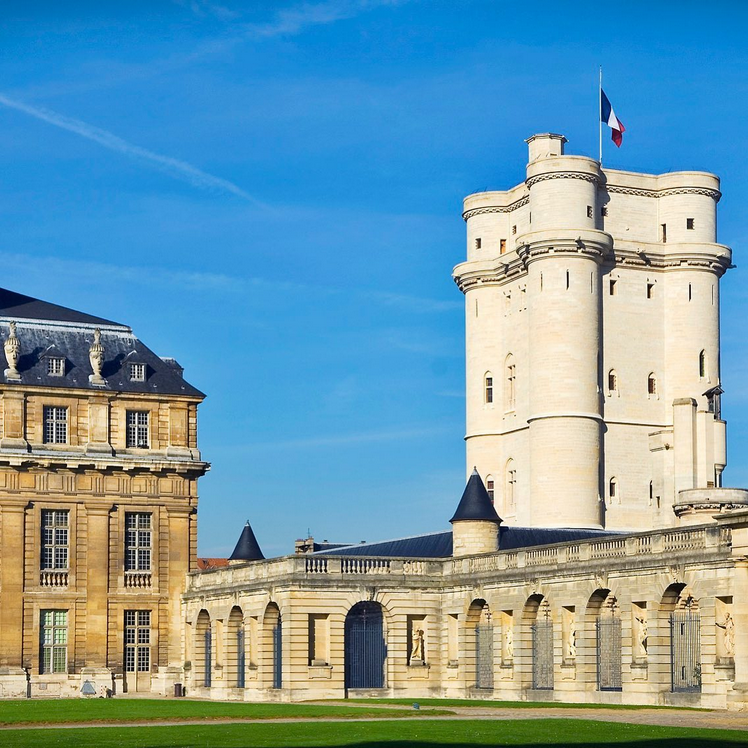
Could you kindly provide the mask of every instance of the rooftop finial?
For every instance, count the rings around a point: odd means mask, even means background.
[[[20,374],[17,368],[20,350],[20,342],[16,333],[16,322],[10,321],[10,330],[8,338],[4,341],[4,350],[9,369],[5,369],[5,378],[11,380],[21,380]]]
[[[106,383],[101,374],[104,361],[104,349],[101,343],[101,333],[99,327],[94,330],[94,340],[89,350],[89,359],[93,373],[89,378],[90,382],[95,385],[105,385]]]

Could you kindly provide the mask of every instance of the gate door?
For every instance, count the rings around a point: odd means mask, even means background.
[[[597,680],[598,690],[605,691],[622,691],[621,658],[621,620],[616,617],[599,617],[596,621],[597,645]]]
[[[211,671],[212,649],[212,633],[211,628],[205,631],[204,644],[204,687],[211,687],[212,675]]]
[[[672,692],[699,692],[701,688],[700,636],[700,614],[689,611],[676,611],[670,615]]]
[[[282,686],[282,623],[279,617],[275,626],[272,631],[273,649],[273,667],[272,680],[274,689],[280,689]]]
[[[353,606],[346,617],[345,626],[345,677],[346,689],[376,689],[384,687],[384,670],[386,651],[383,629],[383,617],[381,605],[374,602],[362,602]]]
[[[553,659],[553,623],[549,620],[543,620],[532,623],[532,642],[533,664],[532,673],[533,689],[542,690],[552,690],[554,686]]]
[[[490,625],[477,625],[475,630],[476,658],[476,688],[485,689],[493,689],[494,685],[493,658],[493,627]]]
[[[236,686],[239,688],[245,688],[245,663],[246,659],[245,650],[245,632],[240,628],[236,633],[237,643],[237,679]]]

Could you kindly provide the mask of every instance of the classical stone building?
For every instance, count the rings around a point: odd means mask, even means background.
[[[134,336],[129,327],[0,289],[0,332],[4,341],[5,366],[0,385],[0,696],[43,695],[78,695],[86,680],[96,690],[173,692],[173,681],[182,679],[183,663],[180,600],[187,573],[195,569],[197,480],[208,469],[197,448],[197,406],[205,396],[186,382],[176,360],[159,358]]]
[[[653,175],[604,170],[592,159],[564,154],[565,137],[548,133],[530,138],[526,181],[508,191],[473,194],[465,200],[469,259],[455,269],[455,279],[466,298],[468,483],[448,532],[318,551],[311,538],[291,557],[265,560],[252,533],[246,527],[227,568],[190,574],[183,601],[186,685],[191,694],[213,698],[288,700],[370,694],[411,697],[438,696],[678,704],[748,709],[748,491],[721,487],[726,452],[719,369],[719,278],[731,265],[730,249],[715,242],[719,179],[702,171]]]
[[[732,262],[729,248],[716,243],[717,177],[699,171],[652,175],[605,170],[592,159],[563,154],[564,137],[548,134],[531,137],[526,181],[508,191],[479,193],[465,199],[469,258],[454,271],[467,303],[467,485],[447,531],[353,546],[303,540],[291,556],[266,560],[250,526],[246,525],[229,560],[195,558],[196,480],[207,468],[196,448],[196,408],[203,396],[184,381],[177,363],[154,356],[122,326],[6,292],[0,293],[0,321],[7,366],[0,388],[0,687],[3,695],[77,693],[85,683],[168,693],[179,683],[192,697],[247,700],[290,700],[354,695],[433,696],[690,705],[748,709],[748,491],[721,487],[726,452],[719,369],[719,279]]]

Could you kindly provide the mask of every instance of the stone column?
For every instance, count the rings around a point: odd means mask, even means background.
[[[107,668],[108,599],[109,553],[101,551],[109,548],[109,527],[111,504],[93,504],[87,503],[85,507],[87,518],[86,549],[86,640],[85,663],[86,668]]]

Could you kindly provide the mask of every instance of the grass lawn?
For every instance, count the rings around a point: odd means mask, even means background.
[[[593,709],[639,710],[647,709],[679,710],[686,709],[692,711],[704,711],[698,708],[685,707],[615,704],[589,703],[571,703],[550,701],[546,702],[485,700],[465,699],[431,698],[417,699],[348,699],[347,702],[377,704],[404,705],[412,707],[413,703],[417,703],[422,707],[471,707],[494,708],[512,708],[516,709],[537,708]]]
[[[341,705],[321,705],[221,702],[181,699],[177,700],[135,699],[98,699],[40,699],[0,701],[0,725],[33,724],[53,724],[87,722],[117,722],[163,720],[191,720],[225,718],[249,718],[256,719],[295,718],[308,719],[349,717],[354,718],[370,717],[385,718],[434,714],[450,715],[452,711],[431,709],[417,711],[410,709],[385,710],[374,708],[349,707]],[[0,732],[0,746],[4,742]]]
[[[301,748],[317,746],[348,746],[352,748],[422,748],[426,746],[446,746],[450,748],[474,748],[478,746],[592,746],[621,745],[635,748],[745,748],[748,743],[748,734],[739,731],[705,730],[596,722],[587,720],[550,719],[544,720],[480,721],[426,721],[406,722],[388,721],[333,723],[325,722],[148,727],[0,730],[0,744],[14,748],[23,748],[40,746],[60,748],[163,748],[167,747],[194,748]]]

